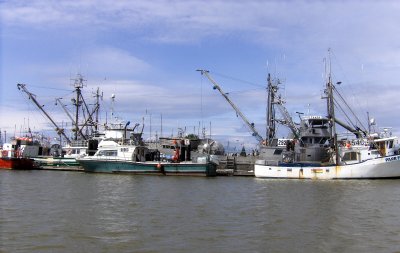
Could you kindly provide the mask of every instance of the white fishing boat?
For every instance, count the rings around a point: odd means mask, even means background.
[[[315,116],[302,116],[299,128],[293,124],[292,130],[294,134],[293,141],[288,141],[285,149],[274,147],[268,147],[275,155],[275,159],[262,158],[256,161],[254,171],[257,178],[312,179],[371,179],[400,178],[400,148],[398,138],[392,134],[388,127],[377,133],[371,132],[371,125],[375,122],[370,120],[368,129],[363,129],[358,125],[349,126],[335,116],[335,108],[342,108],[343,104],[336,107],[335,103],[339,102],[343,98],[337,90],[331,79],[330,70],[327,79],[325,93],[327,101],[327,117]],[[354,134],[354,139],[336,133],[339,126]],[[334,94],[338,95],[334,99]]]
[[[337,153],[333,148],[325,147],[328,157],[327,161],[309,161],[295,160],[287,162],[283,161],[276,161],[270,162],[266,160],[257,160],[255,166],[255,176],[261,178],[286,178],[309,179],[372,179],[395,178],[400,178],[400,158],[398,138],[385,132],[378,136],[367,139],[358,139],[351,142],[340,142],[337,148]],[[300,153],[294,153],[295,157],[300,155]],[[294,148],[298,151],[302,150]]]
[[[209,155],[199,156],[190,151],[184,143],[180,141],[175,141],[173,145],[174,147],[174,154],[170,161],[161,156],[159,149],[149,149],[143,142],[141,138],[141,133],[136,133],[124,130],[126,131],[111,131],[107,132],[104,138],[99,143],[97,152],[92,156],[85,156],[76,159],[86,172],[115,173],[143,174],[170,175],[212,176],[216,176],[216,169],[217,161],[211,161]]]

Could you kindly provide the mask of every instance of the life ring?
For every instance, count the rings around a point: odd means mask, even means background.
[[[347,142],[346,144],[346,148],[349,149],[351,148],[351,146],[350,142]]]
[[[67,152],[68,155],[71,155],[72,154],[72,150],[70,149],[68,149]]]
[[[2,153],[2,157],[7,157],[8,155],[8,151],[7,150],[3,150]]]

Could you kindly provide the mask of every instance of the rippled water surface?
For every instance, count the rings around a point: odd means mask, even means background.
[[[0,252],[400,252],[400,180],[338,181],[267,180],[248,177],[228,177],[206,178],[88,174],[77,172],[39,171],[0,171]]]

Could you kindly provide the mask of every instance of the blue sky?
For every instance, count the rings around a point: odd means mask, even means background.
[[[282,91],[289,112],[296,118],[296,111],[325,115],[324,101],[320,99],[324,85],[324,59],[331,47],[333,80],[342,82],[340,88],[364,121],[368,110],[381,126],[392,126],[395,133],[400,126],[399,114],[400,32],[400,4],[396,1],[136,1],[44,1],[0,1],[1,32],[1,58],[0,130],[11,136],[29,126],[36,131],[52,128],[23,92],[17,90],[16,83],[24,83],[58,122],[67,122],[68,118],[54,103],[55,98],[61,97],[68,102],[73,88],[70,79],[80,72],[87,80],[85,94],[90,101],[91,92],[98,87],[104,92],[102,120],[111,107],[111,93],[116,95],[115,110],[122,119],[140,123],[145,116],[145,137],[149,139],[150,113],[152,120],[152,135],[160,131],[160,115],[163,114],[163,135],[176,133],[178,127],[197,132],[199,123],[208,128],[211,122],[211,133],[226,146],[228,140],[232,143],[250,145],[256,142],[222,96],[212,89],[212,84],[195,70],[201,68],[210,70],[212,76],[249,119],[254,122],[260,134],[265,135],[266,78],[268,73],[284,81]]]

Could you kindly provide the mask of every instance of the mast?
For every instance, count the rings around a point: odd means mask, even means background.
[[[284,107],[285,101],[279,93],[278,95],[279,85],[281,83],[279,79],[273,81],[268,73],[268,87],[267,122],[267,140],[269,144],[275,138],[276,132],[276,122],[286,126],[291,130],[295,138],[299,138],[299,130],[289,113],[285,106]],[[283,119],[277,120],[275,113],[275,106],[277,107]]]
[[[331,78],[331,70],[330,61],[328,66],[329,70],[326,85],[327,104],[327,108],[328,118],[330,121],[330,137],[333,139],[336,133],[335,118],[334,102],[333,91],[333,84]]]
[[[72,116],[68,111],[65,105],[62,103],[61,98],[56,98],[56,105],[59,104],[70,119],[72,123],[73,127],[72,131],[74,132],[74,140],[78,140],[78,136],[82,137],[85,140],[87,140],[87,136],[90,129],[93,133],[93,128],[89,129],[89,128],[94,126],[97,131],[98,121],[99,99],[102,95],[100,97],[98,89],[96,95],[97,99],[95,108],[91,111],[83,98],[81,89],[84,87],[84,80],[82,75],[78,74],[76,79],[74,79],[74,85],[76,93],[76,97],[71,99],[72,102],[75,107],[75,117]],[[57,135],[63,135],[68,144],[71,144],[71,141],[65,133],[63,127],[60,128],[50,116],[43,108],[43,106],[36,99],[36,95],[32,94],[26,89],[25,84],[17,84],[18,89],[28,94],[29,99],[31,99],[34,103],[44,114],[51,122],[56,128]],[[82,115],[85,119],[83,124],[79,125],[80,115],[80,109],[82,108]],[[96,122],[93,121],[93,116],[96,112]],[[85,134],[81,131],[85,129],[86,130]]]
[[[99,86],[96,91],[96,109],[97,107],[95,114],[95,126],[94,126],[96,134],[98,131],[99,115],[100,105],[99,101],[103,96],[103,94],[100,95]]]
[[[267,145],[271,144],[273,138],[274,140],[276,131],[275,118],[275,113],[273,105],[275,98],[276,87],[272,84],[270,73],[269,72],[267,80],[268,82],[267,88],[268,92],[267,105],[267,115],[266,119],[267,119],[266,135]]]
[[[98,128],[98,114],[100,106],[99,100],[104,95],[100,95],[99,88],[98,88],[95,96],[96,98],[95,106],[93,110],[91,110],[83,97],[81,89],[85,86],[83,81],[86,81],[80,73],[74,80],[74,86],[76,94],[76,98],[72,99],[73,104],[75,107],[75,122],[73,121],[74,128],[72,129],[74,132],[74,139],[77,140],[79,135],[85,140],[88,140],[88,135],[94,132],[97,132]],[[84,122],[80,124],[80,116],[84,117]],[[85,129],[85,133],[81,132]]]
[[[328,51],[329,55],[329,62],[324,62],[329,65],[325,67],[325,71],[327,71],[327,79],[325,92],[327,96],[326,98],[327,100],[327,108],[328,118],[330,123],[329,126],[329,130],[331,142],[331,146],[334,148],[336,156],[336,165],[340,164],[339,163],[338,145],[337,143],[336,122],[335,117],[334,100],[333,89],[334,91],[334,86],[332,82],[331,73],[330,48]],[[327,70],[329,67],[328,72]]]
[[[77,99],[73,100],[75,108],[75,126],[73,130],[74,132],[74,139],[77,140],[78,140],[79,125],[79,110],[82,103],[81,98],[81,88],[83,88],[83,81],[87,81],[85,80],[84,80],[82,75],[80,74],[78,74],[76,79],[74,79],[74,86],[76,93],[76,98]]]

